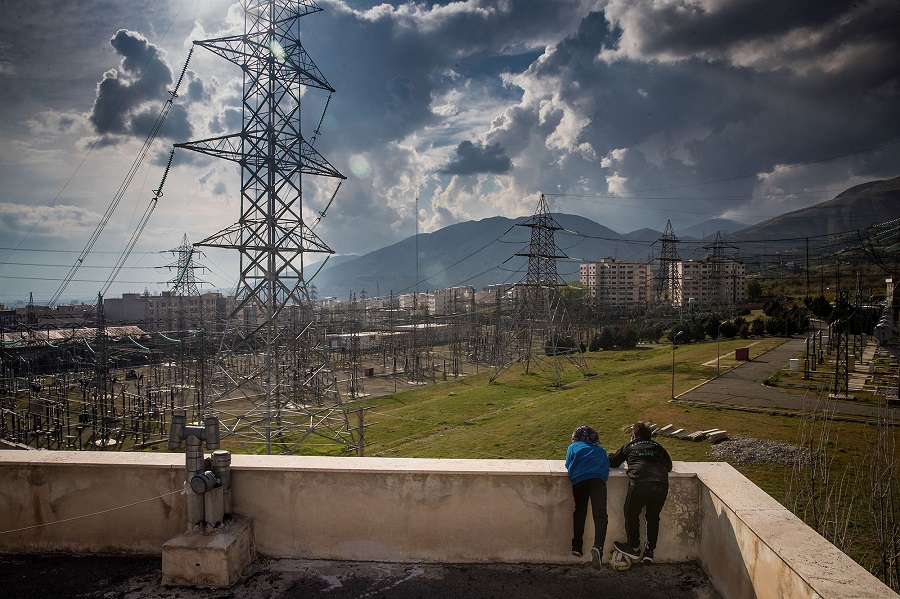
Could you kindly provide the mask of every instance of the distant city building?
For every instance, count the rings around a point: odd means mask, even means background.
[[[718,257],[699,260],[676,261],[674,270],[675,278],[669,282],[664,298],[673,306],[696,307],[724,306],[744,303],[746,295],[746,269],[744,263],[728,258]],[[589,301],[601,306],[624,306],[647,303],[653,296],[654,280],[650,264],[620,261],[613,258],[606,258],[599,261],[580,264],[580,280]]]
[[[723,306],[741,304],[746,300],[746,266],[741,262],[726,258],[708,258],[700,260],[690,260],[678,263],[681,297],[674,298],[674,305],[698,307]]]
[[[198,329],[219,330],[227,315],[229,306],[234,306],[233,298],[228,298],[217,292],[210,292],[197,295],[177,295],[165,290],[160,296],[154,296],[149,294],[127,293],[120,298],[112,298],[104,299],[104,317],[107,324],[141,324],[145,330],[158,331],[189,330]]]
[[[473,287],[469,286],[462,286],[432,291],[428,297],[428,303],[429,313],[433,315],[443,315],[463,313],[468,312],[474,301],[475,295],[475,291]]]
[[[581,263],[580,268],[580,281],[589,300],[598,305],[605,306],[624,306],[647,303],[652,292],[653,278],[650,264],[644,263],[620,261],[614,258],[605,258],[597,262]]]

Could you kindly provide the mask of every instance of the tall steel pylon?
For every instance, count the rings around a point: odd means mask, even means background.
[[[514,255],[528,258],[528,269],[525,279],[515,286],[517,293],[514,315],[505,321],[501,318],[495,325],[498,330],[495,341],[500,345],[494,352],[496,361],[490,381],[496,380],[502,372],[515,363],[523,362],[526,374],[533,364],[544,370],[550,370],[547,362],[551,362],[556,385],[560,384],[560,356],[571,362],[584,374],[589,374],[587,366],[572,335],[571,326],[558,289],[566,284],[559,279],[555,261],[569,258],[558,249],[555,243],[555,232],[563,229],[550,214],[545,196],[541,194],[536,213],[529,219],[516,225],[531,229],[531,237],[528,251]]]
[[[658,240],[662,243],[655,280],[656,301],[667,303],[671,306],[681,305],[681,284],[678,269],[678,264],[681,260],[677,252],[678,239],[675,235],[670,221],[667,221],[663,236]]]
[[[236,301],[227,321],[207,392],[209,407],[219,418],[226,433],[256,442],[265,439],[265,452],[291,453],[312,434],[349,446],[355,446],[354,431],[349,430],[347,416],[321,336],[315,327],[304,268],[305,253],[334,253],[303,220],[303,175],[346,179],[303,136],[301,128],[301,94],[308,101],[315,89],[330,94],[335,92],[301,45],[300,18],[323,10],[312,0],[244,0],[245,34],[193,42],[239,66],[243,72],[243,127],[240,132],[181,144],[177,146],[241,164],[241,216],[237,223],[195,244],[237,250],[240,256],[240,276]]]
[[[196,262],[197,258],[201,253],[190,243],[185,233],[180,246],[164,252],[173,254],[175,261],[163,267],[175,273],[175,278],[168,282],[173,295],[196,296],[200,294],[198,284],[204,282],[196,280],[196,270],[205,270],[204,266]]]
[[[729,282],[727,278],[725,264],[727,260],[725,253],[726,249],[736,249],[735,247],[726,243],[720,231],[717,232],[714,244],[703,246],[707,253],[707,259],[710,263],[711,268],[704,282],[704,286],[707,292],[708,303],[716,310],[733,307],[734,301],[734,282],[732,279],[730,287],[733,293],[728,294]]]

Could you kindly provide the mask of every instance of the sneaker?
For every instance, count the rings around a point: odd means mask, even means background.
[[[602,560],[601,558],[602,554],[601,550],[597,547],[591,547],[591,564],[594,569],[600,569]]]
[[[580,558],[581,557],[583,556],[582,551],[577,549],[572,549],[572,555]]]
[[[646,564],[652,564],[654,560],[654,549],[645,548],[642,556],[641,561]]]
[[[615,549],[624,555],[634,560],[640,560],[640,552],[639,548],[634,548],[628,547],[626,543],[615,541],[614,544]]]

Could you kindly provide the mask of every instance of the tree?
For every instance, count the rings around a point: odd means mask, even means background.
[[[815,298],[805,298],[804,303],[811,314],[821,319],[828,319],[832,312],[832,307],[830,302],[822,295]]]
[[[754,336],[759,337],[763,336],[766,331],[766,324],[765,319],[761,318],[755,318],[751,325],[751,331]]]
[[[747,282],[746,287],[747,297],[752,300],[759,299],[762,295],[763,292],[761,283],[755,279],[751,279],[751,280]]]
[[[612,329],[608,327],[604,327],[601,331],[599,335],[599,345],[601,349],[606,350],[612,349],[615,345],[616,340],[614,333]]]

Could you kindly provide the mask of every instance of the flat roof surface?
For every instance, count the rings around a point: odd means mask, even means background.
[[[589,563],[560,565],[538,564],[451,564],[350,562],[318,560],[259,558],[249,566],[239,582],[229,589],[195,589],[161,586],[161,556],[46,555],[0,555],[0,585],[5,596],[21,599],[65,598],[69,597],[137,599],[176,598],[195,599],[321,597],[332,599],[422,598],[433,599],[455,598],[476,599],[519,597],[535,598],[614,597],[620,599],[717,599],[721,597],[713,588],[698,563],[636,565],[626,572],[615,572],[605,565],[597,571]]]

